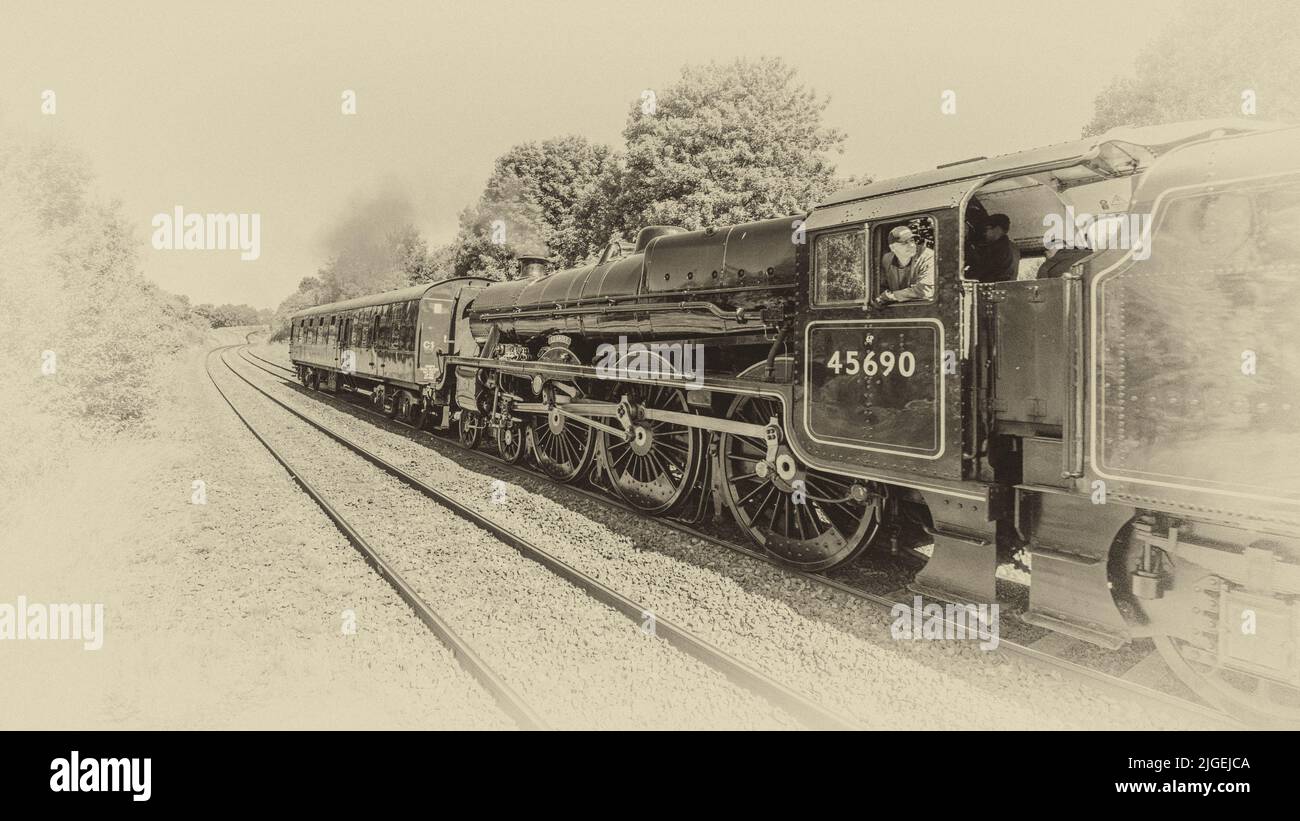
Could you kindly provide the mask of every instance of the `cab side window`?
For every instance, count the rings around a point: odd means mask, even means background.
[[[814,305],[828,305],[864,302],[867,296],[866,265],[866,233],[860,228],[819,235],[814,242]]]
[[[874,246],[878,253],[873,300],[880,305],[907,302],[928,302],[934,300],[936,280],[936,226],[933,217],[923,216],[883,223],[873,228]]]

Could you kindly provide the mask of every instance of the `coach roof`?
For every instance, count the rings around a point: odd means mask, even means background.
[[[341,311],[414,300],[422,298],[434,285],[425,283],[383,293],[359,297],[348,300],[316,306],[303,310],[292,315],[293,319],[315,315],[336,313]]]
[[[291,315],[291,321],[306,317],[368,307],[384,305],[421,299],[434,289],[442,287],[454,282],[470,280],[488,282],[493,281],[480,277],[455,277],[432,283],[424,283],[395,290],[307,308]]]

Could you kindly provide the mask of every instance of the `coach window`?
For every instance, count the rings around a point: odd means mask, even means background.
[[[882,223],[873,228],[873,261],[877,265],[873,300],[879,305],[906,303],[932,302],[935,296],[936,274],[936,233],[935,220],[927,215]]]
[[[388,305],[377,307],[374,322],[374,346],[378,349],[382,349],[387,347],[388,318]]]
[[[390,328],[389,337],[389,345],[392,350],[399,350],[402,348],[402,343],[405,323],[404,319],[405,309],[405,303],[397,303],[390,306],[389,321]]]
[[[819,306],[864,302],[867,294],[866,273],[866,235],[862,227],[817,236],[814,246],[814,303]]]
[[[401,340],[401,348],[405,351],[413,351],[415,347],[415,335],[418,311],[417,303],[413,302],[408,302],[403,305],[403,328]]]

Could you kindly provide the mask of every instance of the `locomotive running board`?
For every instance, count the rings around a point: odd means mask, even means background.
[[[555,379],[590,379],[605,382],[621,382],[680,388],[689,394],[711,390],[727,393],[751,394],[769,393],[790,387],[785,383],[731,377],[707,376],[703,385],[692,380],[664,375],[654,376],[644,376],[633,373],[619,375],[616,379],[592,366],[548,362],[494,359],[485,357],[453,356],[445,360],[449,367],[456,366],[479,368],[524,377],[538,375]]]
[[[710,416],[651,408],[641,408],[640,418],[653,421],[660,421],[683,426],[748,437],[764,439],[769,427],[775,426],[779,423],[775,418],[771,419],[768,426],[733,421]],[[599,430],[621,435],[626,431],[595,422],[591,417],[621,419],[619,403],[585,401],[569,403],[558,403],[555,408],[564,416],[589,425]],[[519,413],[548,414],[551,409],[540,401],[514,404],[513,410]]]

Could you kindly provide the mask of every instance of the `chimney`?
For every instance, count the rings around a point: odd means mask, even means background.
[[[522,255],[517,257],[520,267],[520,272],[521,278],[528,279],[535,279],[540,278],[548,274],[550,265],[549,261],[546,257],[533,255]]]

